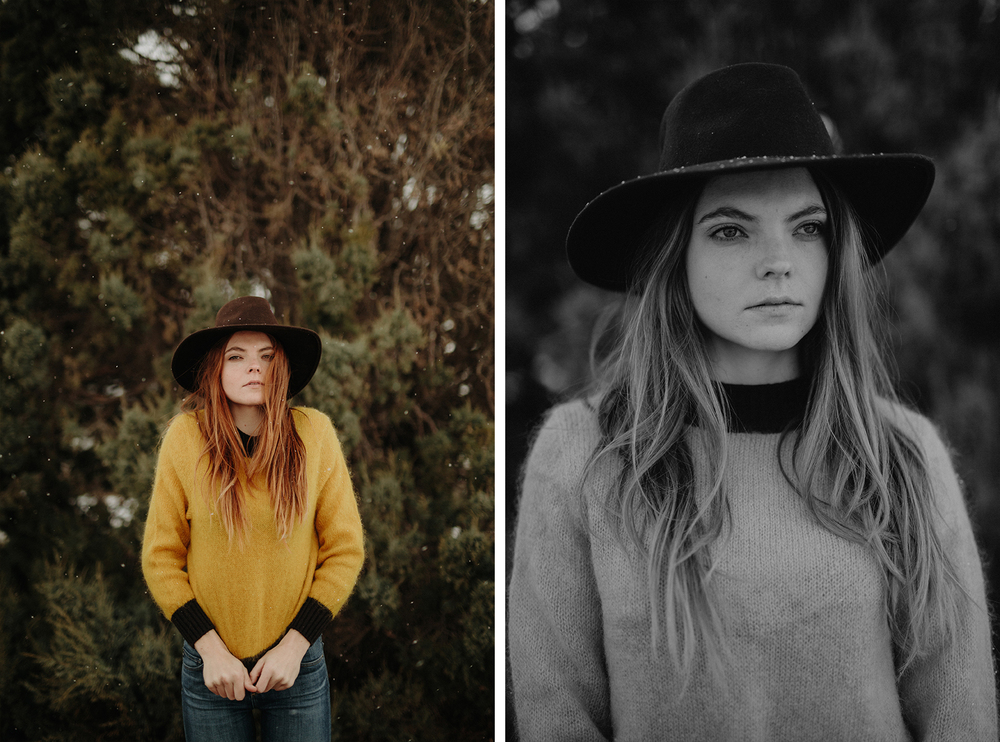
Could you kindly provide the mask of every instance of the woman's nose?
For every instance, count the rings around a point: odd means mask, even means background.
[[[781,237],[777,236],[764,237],[762,248],[764,252],[757,265],[757,274],[760,279],[771,279],[787,277],[792,269],[792,262],[790,258],[790,248]]]

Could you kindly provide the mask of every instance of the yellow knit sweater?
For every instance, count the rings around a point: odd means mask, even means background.
[[[175,418],[162,440],[143,543],[142,562],[144,575],[154,600],[191,644],[214,627],[233,655],[244,660],[257,657],[278,641],[289,628],[296,628],[312,642],[346,601],[354,587],[364,559],[362,526],[346,462],[329,417],[312,408],[293,408],[293,420],[305,446],[308,494],[305,522],[297,522],[286,543],[279,540],[269,494],[256,480],[247,501],[251,527],[241,546],[236,537],[231,543],[218,516],[211,513],[201,490],[208,457],[200,457],[205,441],[194,412]]]

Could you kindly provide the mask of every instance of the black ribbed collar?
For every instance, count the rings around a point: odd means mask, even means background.
[[[242,442],[247,457],[252,457],[258,440],[257,436],[252,436],[245,433],[241,430],[237,429]]]
[[[750,433],[779,433],[799,424],[804,417],[810,389],[809,377],[801,377],[793,380],[779,383],[758,385],[743,385],[716,383],[715,387],[727,415],[728,427],[731,432]]]

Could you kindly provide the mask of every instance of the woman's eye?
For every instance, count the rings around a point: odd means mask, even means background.
[[[270,361],[273,359],[273,355],[268,354],[263,356],[262,355],[262,359],[266,361]]]
[[[710,234],[711,237],[724,241],[734,241],[745,235],[744,231],[738,227],[731,225],[725,225],[713,230]]]
[[[823,222],[808,222],[801,225],[798,230],[801,235],[808,237],[819,237],[825,235],[826,224]]]
[[[236,355],[232,355],[227,358],[227,360],[233,361],[234,360],[239,360],[240,358],[240,356]]]

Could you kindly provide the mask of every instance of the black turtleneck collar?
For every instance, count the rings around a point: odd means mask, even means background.
[[[779,383],[758,385],[714,384],[728,418],[728,426],[731,432],[750,433],[779,433],[799,424],[804,417],[810,389],[809,377],[801,377],[793,380]]]
[[[257,436],[252,436],[245,433],[241,430],[237,429],[240,437],[247,457],[252,457],[257,443]]]

